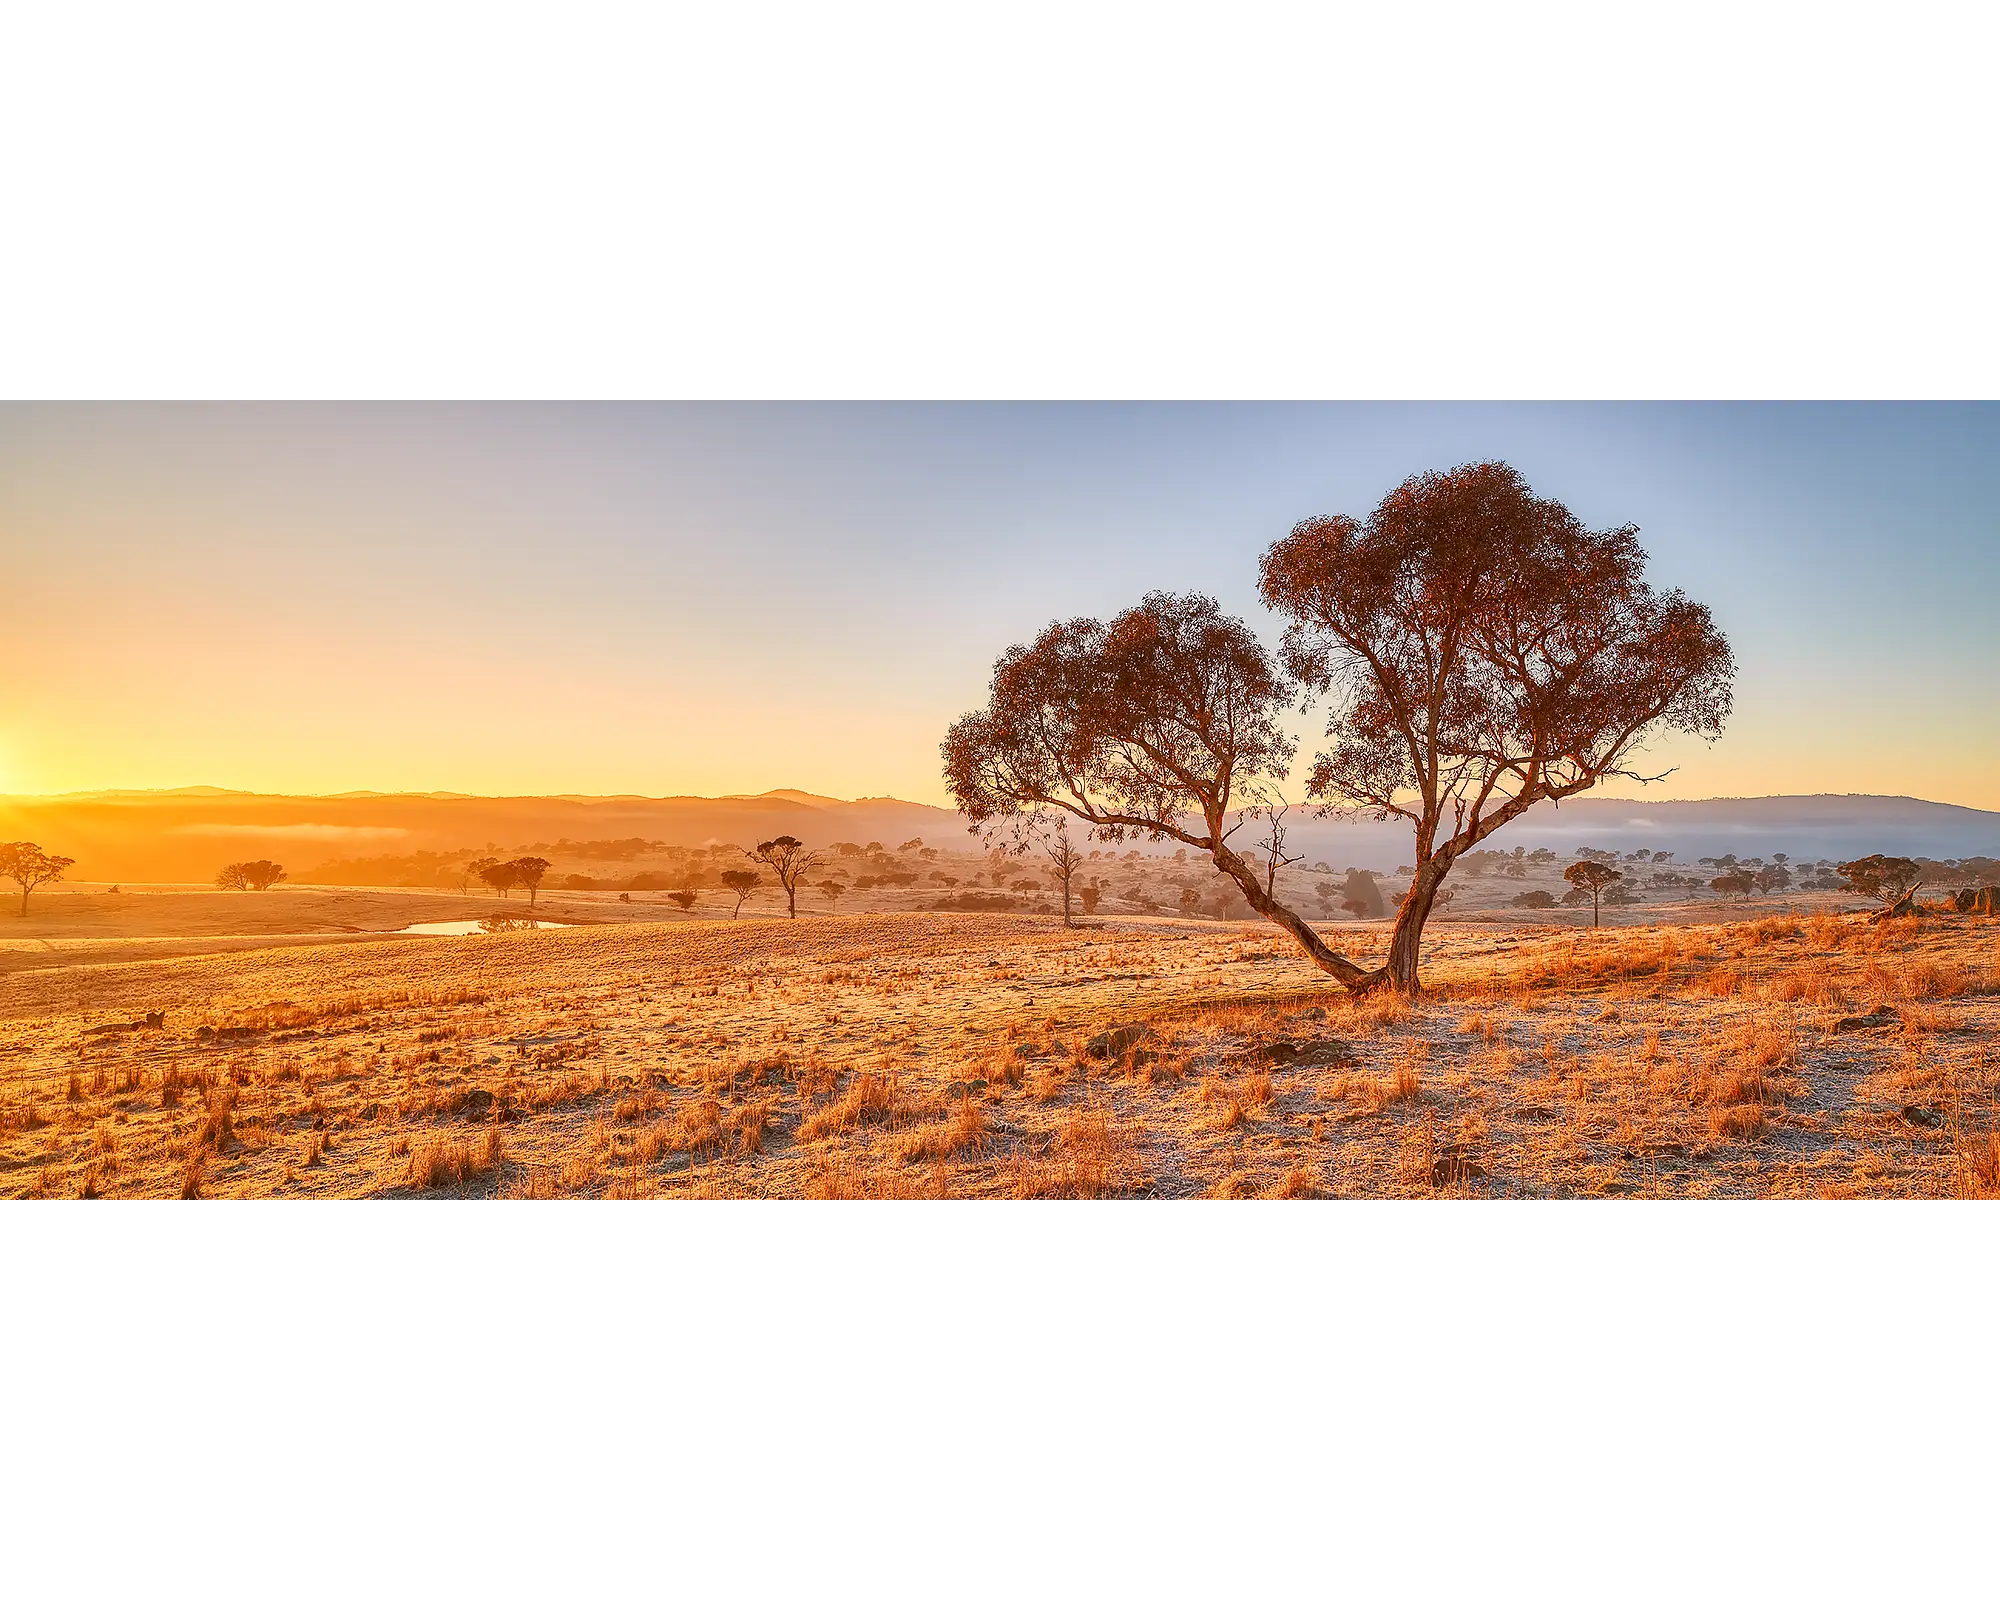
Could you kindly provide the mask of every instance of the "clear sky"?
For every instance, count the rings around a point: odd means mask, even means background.
[[[793,785],[835,795],[944,800],[936,747],[951,718],[981,701],[994,655],[1057,615],[1109,614],[1154,587],[1203,589],[1277,638],[1253,591],[1258,554],[1305,515],[1366,512],[1410,472],[1499,456],[1595,526],[1637,522],[1656,579],[1710,603],[1739,654],[1737,712],[1718,746],[1663,745],[1657,764],[1680,770],[1648,797],[1880,791],[2000,809],[2000,624],[2000,405],[1349,404],[1317,405],[0,405],[0,558],[10,600],[0,630],[0,792],[209,784],[295,793],[370,788],[512,793],[736,793]]]

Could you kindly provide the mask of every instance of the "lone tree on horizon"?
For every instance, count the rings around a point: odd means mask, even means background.
[[[827,900],[831,911],[836,913],[840,897],[845,893],[846,885],[836,879],[827,879],[820,882],[817,887],[822,897]]]
[[[513,863],[492,859],[480,868],[480,877],[493,891],[497,897],[502,896],[511,898],[511,891],[518,881]]]
[[[735,904],[732,910],[732,920],[736,919],[745,900],[761,884],[761,876],[757,871],[746,869],[732,869],[722,872],[720,880],[723,886],[735,895]]]
[[[535,905],[540,883],[552,864],[548,860],[534,856],[522,856],[505,864],[512,877],[512,883],[526,887],[530,894],[531,908]]]
[[[1050,876],[1060,887],[1063,899],[1063,920],[1065,928],[1073,926],[1072,897],[1072,882],[1083,860],[1071,840],[1065,820],[1060,820],[1051,833],[1040,840],[1040,846],[1051,862]]]
[[[1510,466],[1494,461],[1408,479],[1363,522],[1339,515],[1305,520],[1262,557],[1259,593],[1289,623],[1278,659],[1209,597],[1155,592],[1107,624],[1086,617],[1049,624],[1031,645],[1010,647],[996,662],[988,705],[955,721],[942,746],[947,787],[977,831],[1004,822],[1031,833],[1059,811],[1081,818],[1099,839],[1170,838],[1206,853],[1257,912],[1284,929],[1318,967],[1357,993],[1385,983],[1416,994],[1422,929],[1455,860],[1541,800],[1569,798],[1612,776],[1643,777],[1630,764],[1648,734],[1661,727],[1713,740],[1730,710],[1733,658],[1704,605],[1647,586],[1635,527],[1592,532],[1556,501],[1537,499]],[[1314,759],[1306,792],[1323,814],[1408,819],[1417,835],[1412,882],[1400,905],[1386,966],[1371,972],[1337,953],[1272,893],[1229,841],[1246,818],[1277,806],[1297,748],[1278,720],[1296,700],[1329,702],[1328,747]]]
[[[75,865],[75,858],[48,854],[37,843],[21,841],[0,845],[0,875],[13,880],[21,889],[20,916],[26,917],[30,892],[42,884],[61,880],[67,869]]]
[[[1577,889],[1589,894],[1593,912],[1593,928],[1600,927],[1599,902],[1603,891],[1622,880],[1622,874],[1601,862],[1582,859],[1564,870],[1562,877]]]
[[[787,899],[788,915],[796,919],[796,893],[805,873],[820,857],[820,852],[807,850],[802,841],[789,835],[782,835],[777,838],[759,843],[754,851],[746,852],[752,859],[769,867],[775,873]]]
[[[287,878],[286,869],[281,864],[262,859],[228,864],[219,871],[214,881],[217,889],[250,890],[264,891]]]

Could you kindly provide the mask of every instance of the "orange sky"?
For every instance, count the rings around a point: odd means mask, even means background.
[[[1276,638],[1252,591],[1257,554],[1304,514],[1367,509],[1409,470],[1501,454],[1595,525],[1638,521],[1658,578],[1710,602],[1740,655],[1738,711],[1719,746],[1661,750],[1681,771],[1649,796],[1884,791],[2000,809],[1994,631],[1978,624],[1999,546],[2000,409],[1921,407],[10,406],[0,407],[0,544],[16,596],[0,641],[0,792],[211,784],[291,793],[368,788],[510,793],[741,793],[792,785],[834,795],[944,800],[936,746],[952,717],[980,701],[993,656],[1058,614],[1110,614],[1152,587],[1203,588]]]

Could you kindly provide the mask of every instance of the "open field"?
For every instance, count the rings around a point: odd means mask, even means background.
[[[158,896],[134,944],[12,938],[0,987],[0,1195],[133,1196],[1901,1196],[1992,1195],[1999,1187],[2000,921],[1961,916],[1878,923],[1825,906],[1737,920],[1579,931],[1466,922],[1433,925],[1423,1004],[1381,996],[1357,1007],[1261,924],[1120,917],[1066,931],[1051,917],[924,913],[616,923],[462,938],[386,937],[367,929],[492,910],[492,900],[335,891],[310,935],[232,924],[261,948],[211,948],[230,915],[268,918],[306,894]],[[1386,924],[1328,925],[1358,960],[1379,957]]]

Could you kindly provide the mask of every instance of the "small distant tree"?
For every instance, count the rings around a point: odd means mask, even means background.
[[[1710,880],[1709,888],[1719,895],[1739,894],[1745,898],[1756,888],[1755,876],[1747,871],[1731,869]]]
[[[736,919],[742,904],[761,883],[761,876],[757,871],[745,869],[730,869],[721,874],[721,885],[735,896],[735,904],[732,910],[732,920]]]
[[[1357,918],[1380,918],[1386,916],[1387,910],[1376,875],[1365,869],[1351,867],[1347,871],[1341,890],[1343,909],[1350,909]]]
[[[1524,892],[1514,897],[1512,904],[1516,907],[1531,909],[1550,909],[1556,904],[1555,897],[1548,891],[1538,889]]]
[[[754,851],[746,852],[753,859],[771,868],[787,897],[788,916],[796,918],[796,892],[807,870],[820,858],[819,852],[807,850],[801,840],[788,835],[782,835],[774,839],[761,842]]]
[[[837,880],[829,879],[818,883],[818,892],[828,901],[830,909],[837,913],[838,902],[845,891],[846,886]]]
[[[1086,884],[1079,889],[1078,897],[1085,916],[1095,915],[1101,896],[1101,890],[1096,884]]]
[[[267,890],[276,883],[286,879],[287,873],[282,865],[267,860],[230,863],[219,871],[214,881],[217,888],[240,890]]]
[[[1593,911],[1593,927],[1599,927],[1599,901],[1604,889],[1622,880],[1622,874],[1599,860],[1585,859],[1577,862],[1564,871],[1564,879],[1588,894]]]
[[[1178,903],[1183,916],[1191,918],[1200,914],[1201,896],[1198,890],[1189,887],[1182,889],[1178,898]]]
[[[697,898],[696,890],[690,889],[680,889],[669,893],[667,897],[669,901],[675,904],[684,912],[691,912]]]
[[[524,856],[510,861],[507,865],[513,875],[513,883],[526,888],[530,892],[531,907],[535,904],[540,883],[552,864],[545,859],[534,856]]]
[[[495,861],[481,869],[480,877],[497,896],[511,897],[511,890],[518,882],[514,863]]]
[[[46,853],[37,843],[23,841],[0,845],[0,875],[13,880],[21,889],[20,915],[26,917],[30,892],[44,883],[60,881],[67,869],[75,865],[74,858]]]
[[[1777,892],[1791,885],[1792,875],[1788,868],[1780,861],[1776,864],[1760,869],[1755,875],[1755,886],[1759,892],[1767,894]]]
[[[1835,870],[1849,892],[1880,901],[1885,909],[1892,910],[1912,897],[1922,878],[1922,870],[1918,863],[1910,859],[1877,854],[1840,864]]]
[[[1050,876],[1060,888],[1063,900],[1063,920],[1066,927],[1073,925],[1072,908],[1072,882],[1082,860],[1069,835],[1066,821],[1058,821],[1055,827],[1040,839],[1040,846],[1051,862]]]
[[[466,888],[471,880],[475,879],[493,886],[487,874],[501,865],[497,857],[490,855],[474,857],[463,866],[461,877],[461,888]]]

